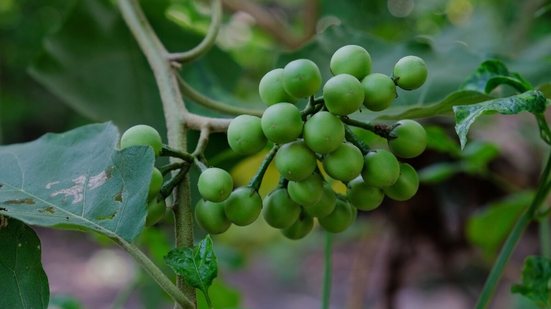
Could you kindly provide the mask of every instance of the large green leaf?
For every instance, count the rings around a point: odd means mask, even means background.
[[[146,146],[131,147],[118,152],[115,148],[119,139],[118,129],[111,123],[84,126],[62,134],[47,134],[33,142],[0,147],[0,214],[12,217],[33,225],[50,226],[67,225],[94,230],[111,237],[120,237],[131,242],[142,230],[145,222],[146,210],[145,205],[153,164],[153,151]]]
[[[479,66],[475,72],[468,77],[461,87],[461,89],[468,90],[472,90],[484,93],[489,93],[499,85],[504,84],[511,86],[520,92],[524,92],[534,88],[530,83],[517,73],[510,72],[504,63],[494,59],[485,61]]]
[[[0,302],[0,308],[48,308],[49,292],[48,279],[42,267],[41,260],[41,250],[40,241],[37,235],[31,228],[19,221],[13,219],[8,221],[7,227],[0,228],[0,289],[1,293]]]
[[[213,249],[212,239],[208,236],[192,248],[177,248],[170,251],[165,257],[165,261],[178,275],[182,276],[187,283],[192,286],[201,290],[206,295],[209,287],[214,279],[217,275],[218,269],[216,256]]]
[[[455,129],[460,139],[461,146],[463,149],[467,141],[467,134],[471,125],[482,115],[493,114],[497,113],[507,115],[517,114],[521,112],[541,113],[545,110],[547,101],[544,95],[537,89],[516,95],[504,98],[500,98],[472,105],[458,106],[453,107],[456,123]]]
[[[551,260],[547,258],[539,256],[530,256],[525,259],[522,274],[522,283],[513,285],[511,292],[520,294],[528,298],[534,302],[541,308],[551,308],[551,291],[550,287],[551,277]]]
[[[481,248],[484,253],[488,258],[495,254],[522,212],[529,204],[533,197],[533,192],[521,192],[509,196],[502,200],[492,203],[471,216],[468,220],[466,227],[466,236],[470,243]]]

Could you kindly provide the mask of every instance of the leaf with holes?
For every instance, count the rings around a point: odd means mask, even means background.
[[[32,142],[0,147],[0,214],[15,218],[31,225],[50,226],[69,226],[94,230],[110,237],[119,237],[131,242],[140,233],[144,226],[146,214],[146,199],[153,166],[154,155],[150,147],[141,146],[128,148],[121,151],[115,149],[119,139],[119,132],[112,123],[104,123],[84,126],[61,134],[47,134]]]
[[[8,221],[7,227],[0,228],[0,271],[0,289],[2,296],[0,299],[0,308],[48,308],[49,294],[48,279],[42,267],[41,260],[41,250],[40,241],[36,234],[31,228],[19,221],[13,219]]]
[[[455,130],[460,139],[461,147],[463,149],[467,140],[467,134],[471,125],[482,115],[493,114],[497,113],[507,115],[517,114],[521,112],[542,113],[546,107],[546,98],[539,90],[534,90],[504,98],[500,98],[483,102],[477,104],[460,106],[454,106],[453,110],[455,114],[455,119],[456,123]]]
[[[551,294],[550,290],[551,278],[551,260],[547,258],[538,256],[530,256],[525,259],[522,274],[522,283],[513,285],[511,289],[512,293],[518,293],[528,298],[537,304],[541,308],[551,308]]]
[[[212,239],[208,236],[192,248],[177,248],[170,251],[165,257],[165,261],[178,275],[182,276],[187,283],[192,286],[201,290],[207,296],[208,288],[212,283],[213,279],[217,276],[217,263],[216,256],[213,249]]]

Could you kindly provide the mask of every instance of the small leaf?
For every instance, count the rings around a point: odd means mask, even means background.
[[[462,160],[463,165],[462,166],[464,170],[468,173],[473,174],[480,174],[486,172],[488,167],[488,164],[496,158],[500,153],[500,149],[496,145],[486,142],[476,141],[466,146],[464,150],[461,154]]]
[[[36,234],[30,227],[19,221],[11,219],[6,227],[0,229],[0,289],[1,293],[0,302],[0,308],[48,308],[49,294],[48,279],[42,267],[41,260],[41,250],[40,241]]]
[[[61,134],[47,134],[36,140],[28,143],[4,146],[0,146],[0,215],[12,217],[31,225],[50,226],[68,226],[95,230],[110,237],[120,237],[131,242],[143,229],[146,213],[146,200],[154,159],[153,151],[146,146],[132,147],[117,152],[116,148],[119,138],[118,130],[111,122],[84,126]]]
[[[79,300],[71,296],[65,295],[55,295],[55,294],[51,296],[49,304],[48,309],[82,309],[83,307]]]
[[[470,76],[466,80],[460,88],[463,90],[472,90],[484,93],[489,93],[498,86],[502,84],[506,84],[514,88],[520,92],[524,92],[533,89],[532,85],[520,75],[516,73],[509,72],[505,64],[498,60],[487,60],[480,64],[476,71]]]
[[[509,196],[502,200],[497,201],[490,204],[476,213],[470,216],[466,225],[466,236],[469,242],[482,249],[484,253],[488,258],[494,255],[522,212],[529,204],[533,197],[533,192],[520,192]]]
[[[434,125],[429,125],[424,127],[427,135],[427,149],[435,150],[442,153],[446,153],[454,157],[460,156],[460,150],[459,145],[456,140],[451,137],[442,127]]]
[[[208,236],[192,248],[177,248],[170,251],[165,257],[165,262],[190,285],[203,291],[203,293],[207,294],[208,288],[212,283],[213,279],[217,276],[217,262],[213,247],[212,239]]]
[[[550,308],[551,306],[551,289],[550,285],[551,281],[551,260],[547,258],[539,256],[530,256],[525,259],[522,274],[522,283],[513,285],[510,292],[520,294],[528,298],[541,307]]]
[[[425,184],[433,184],[443,182],[456,174],[461,171],[461,167],[458,164],[454,163],[443,162],[439,162],[426,167],[418,171],[420,181]]]
[[[534,90],[536,91],[529,91],[513,96],[491,100],[476,104],[460,106],[454,106],[453,110],[455,114],[456,125],[455,128],[460,140],[462,150],[467,142],[467,134],[470,127],[481,115],[498,113],[506,115],[517,114],[525,111],[533,113],[542,113],[546,107],[546,99],[540,91]]]

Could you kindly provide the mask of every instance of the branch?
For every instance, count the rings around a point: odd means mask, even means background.
[[[195,60],[203,55],[210,50],[215,43],[218,34],[221,26],[222,18],[223,14],[221,0],[212,0],[212,20],[206,35],[200,43],[192,49],[188,51],[179,53],[172,53],[168,55],[168,59],[172,61],[176,61],[180,63],[186,63]]]
[[[210,109],[218,111],[225,114],[232,115],[236,115],[247,114],[257,116],[261,116],[263,111],[252,110],[254,109],[233,106],[210,98],[205,96],[197,91],[180,76],[178,76],[179,83],[181,92],[187,97],[193,101],[201,105]]]

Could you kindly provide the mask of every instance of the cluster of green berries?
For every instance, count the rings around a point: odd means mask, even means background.
[[[259,85],[259,95],[268,106],[261,117],[241,115],[232,120],[227,131],[228,144],[236,153],[247,155],[258,153],[270,142],[278,147],[274,159],[276,168],[282,177],[280,185],[262,200],[254,185],[234,189],[231,176],[224,170],[217,168],[210,168],[203,171],[199,179],[198,188],[203,198],[195,208],[196,221],[209,233],[215,234],[225,232],[232,223],[241,226],[247,225],[255,221],[261,213],[270,226],[280,229],[285,236],[291,239],[298,239],[307,235],[313,228],[315,217],[325,230],[336,233],[344,231],[355,221],[357,210],[373,210],[381,204],[385,196],[398,201],[405,201],[415,194],[419,185],[417,173],[411,165],[400,162],[397,158],[412,158],[421,154],[426,146],[426,132],[420,124],[412,120],[402,120],[387,128],[384,135],[388,140],[389,149],[368,149],[353,134],[346,124],[347,115],[357,111],[363,106],[372,111],[378,111],[388,108],[396,97],[396,86],[406,90],[416,89],[426,81],[427,69],[423,60],[415,56],[408,56],[401,59],[395,65],[392,77],[379,73],[371,73],[371,56],[364,48],[354,45],[347,45],[337,50],[331,58],[330,67],[333,76],[322,85],[322,78],[318,66],[310,60],[300,59],[289,62],[284,68],[277,68],[265,74]],[[335,180],[347,184],[347,192],[345,196],[334,192],[331,185]],[[308,106],[301,112],[295,104],[302,98],[309,98]],[[322,97],[315,99],[314,95],[322,88]],[[324,177],[321,166],[329,177]]]
[[[126,130],[121,137],[120,142],[120,148],[123,149],[133,146],[145,145],[152,147],[156,158],[158,157],[162,149],[162,138],[156,129],[147,125],[136,125]],[[155,167],[153,169],[149,186],[147,201],[147,208],[148,214],[146,220],[146,225],[153,225],[165,216],[166,208],[165,199],[159,195],[164,182],[164,178],[160,170]]]

